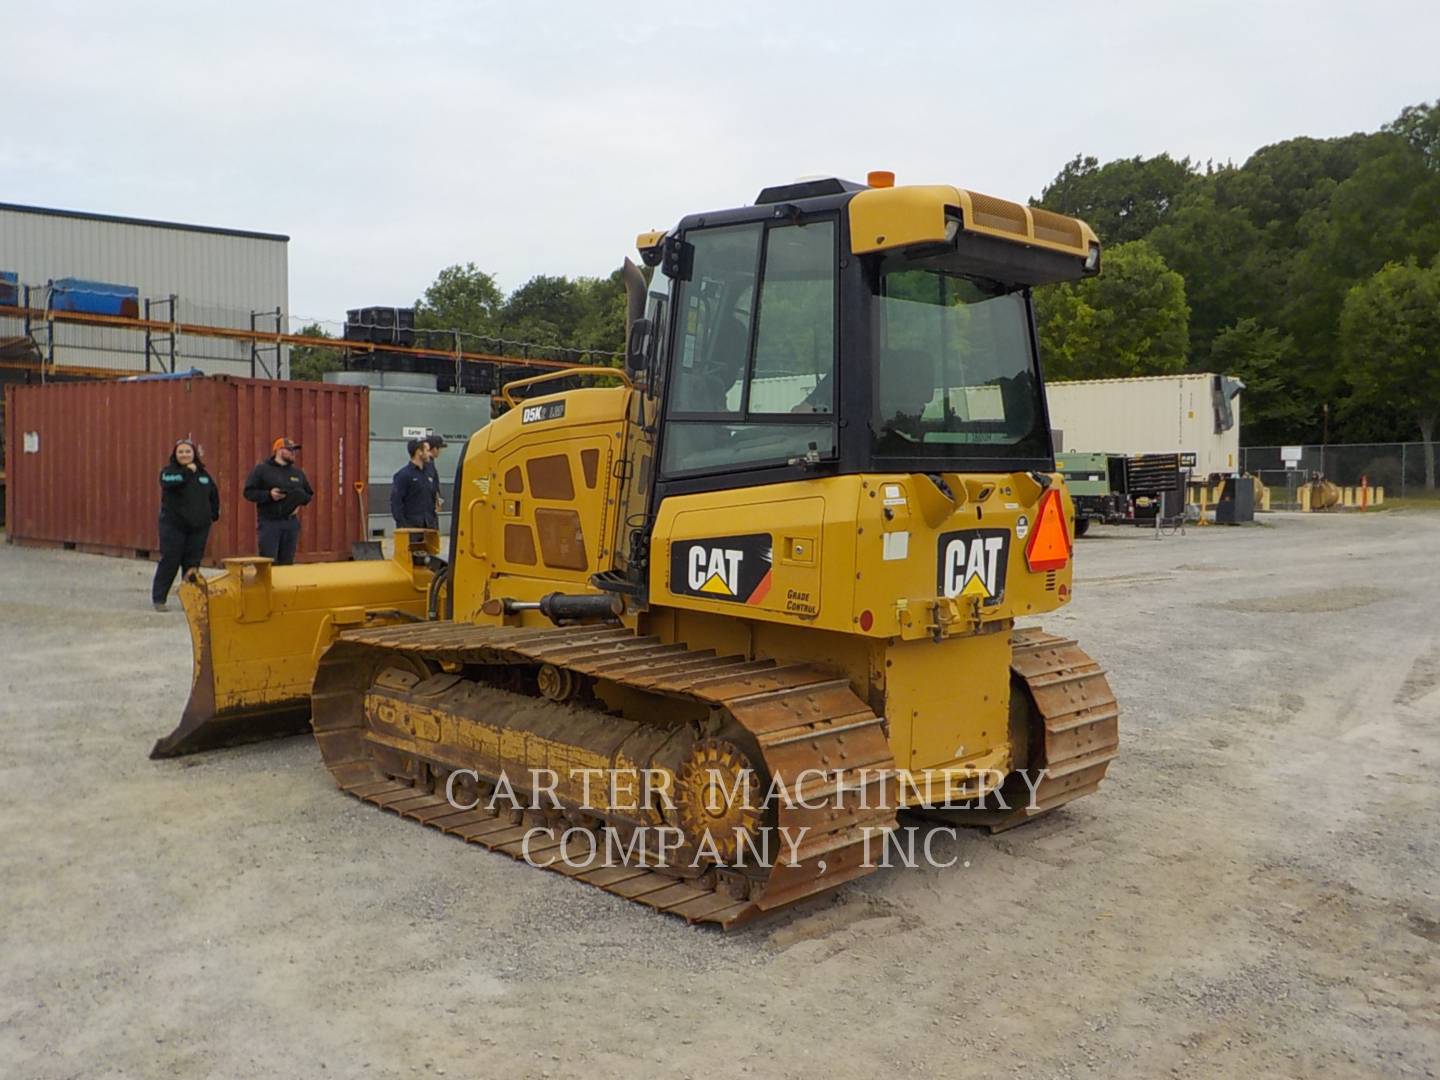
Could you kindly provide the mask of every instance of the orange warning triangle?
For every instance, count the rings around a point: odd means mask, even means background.
[[[1026,560],[1031,571],[1059,570],[1065,566],[1071,554],[1069,531],[1066,525],[1059,491],[1052,487],[1042,495],[1037,511],[1037,516],[1025,549]]]

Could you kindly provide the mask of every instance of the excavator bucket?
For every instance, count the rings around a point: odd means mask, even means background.
[[[432,558],[438,554],[438,533],[400,530],[392,559],[277,567],[267,558],[228,558],[223,574],[208,578],[194,575],[181,586],[180,595],[189,623],[193,649],[192,690],[177,728],[154,744],[150,757],[165,758],[301,732],[309,728],[311,686],[321,654],[341,630],[426,620]]]

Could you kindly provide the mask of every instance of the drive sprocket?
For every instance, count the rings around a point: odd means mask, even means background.
[[[730,740],[710,737],[696,741],[677,775],[676,807],[678,823],[689,843],[697,847],[706,845],[718,854],[722,862],[733,861],[744,835],[754,836],[761,826],[764,814],[762,785],[755,766],[747,755]]]

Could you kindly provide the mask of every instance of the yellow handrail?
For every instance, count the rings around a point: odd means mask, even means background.
[[[501,394],[506,403],[514,408],[518,403],[511,395],[511,390],[567,376],[612,377],[619,379],[627,388],[633,388],[633,383],[629,375],[621,369],[591,366],[575,366],[521,379],[505,384],[502,389]]]

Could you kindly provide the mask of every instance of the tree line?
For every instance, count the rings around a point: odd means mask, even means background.
[[[1240,376],[1248,385],[1242,400],[1243,440],[1250,445],[1336,441],[1432,440],[1440,407],[1440,106],[1440,102],[1410,106],[1378,131],[1328,139],[1295,138],[1260,149],[1241,165],[1200,165],[1165,154],[1106,162],[1077,155],[1031,204],[1086,219],[1105,246],[1101,277],[1037,292],[1037,318],[1047,374],[1060,380],[1208,370]]]

